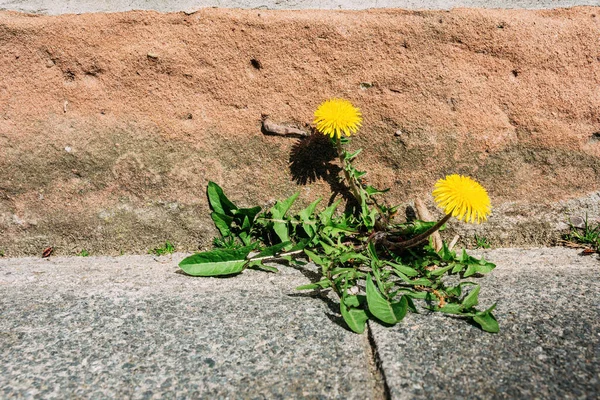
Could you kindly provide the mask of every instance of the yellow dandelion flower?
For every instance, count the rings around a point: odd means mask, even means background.
[[[362,119],[361,113],[358,108],[354,107],[349,101],[341,99],[331,99],[322,103],[317,109],[314,114],[315,117],[314,122],[318,131],[333,138],[335,135],[339,139],[343,133],[347,136],[356,133],[361,125]]]
[[[434,198],[439,207],[443,208],[444,212],[466,222],[474,222],[479,223],[486,220],[491,211],[491,206],[489,197],[486,191],[480,184],[469,177],[455,174],[453,174],[437,181],[433,193]]]

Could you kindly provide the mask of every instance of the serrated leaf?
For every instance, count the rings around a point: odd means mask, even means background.
[[[310,204],[305,208],[299,212],[298,216],[302,222],[302,227],[306,233],[309,237],[313,237],[316,232],[314,224],[315,222],[313,218],[314,211],[317,205],[322,199],[321,197]]]
[[[350,168],[349,170],[352,177],[356,178],[354,179],[361,180],[359,179],[368,173],[365,171],[360,171],[353,168]]]
[[[279,201],[272,207],[270,211],[273,219],[278,220],[273,223],[273,229],[282,242],[290,241],[288,229],[288,221],[280,221],[284,219],[285,215],[291,206],[298,196],[300,192],[297,192],[291,196],[283,201]]]
[[[344,303],[343,299],[340,299],[340,311],[344,320],[350,329],[356,333],[360,334],[364,332],[368,318],[366,311],[362,309],[353,307],[349,307]]]
[[[223,237],[231,236],[231,225],[233,221],[233,217],[216,212],[212,212],[210,215],[215,225]]]
[[[340,224],[336,224],[330,223],[329,225],[325,226],[322,230],[323,234],[332,236],[336,235],[340,233],[349,234],[353,234],[358,233],[358,231],[347,226],[348,225]]]
[[[249,220],[248,216],[244,216],[244,219],[242,224],[241,231],[238,235],[242,241],[244,245],[249,245],[252,240],[252,238],[250,234],[251,228],[250,220]]]
[[[443,260],[448,262],[456,259],[456,252],[449,250],[447,243],[443,240],[442,247],[438,253],[439,255]]]
[[[369,196],[375,195],[378,194],[383,194],[389,191],[391,189],[387,188],[382,190],[377,189],[372,186],[366,186],[364,189]]]
[[[224,215],[232,216],[232,211],[238,209],[225,195],[221,187],[214,182],[210,181],[207,187],[207,195],[211,209],[215,212]]]
[[[478,285],[473,289],[471,290],[467,296],[463,299],[462,304],[466,310],[467,309],[472,308],[478,304],[478,295],[480,291],[480,286]]]
[[[322,224],[325,225],[329,225],[331,222],[331,220],[336,209],[340,203],[342,199],[339,199],[324,210],[319,214],[319,218]]]
[[[299,192],[297,192],[283,201],[277,201],[275,205],[270,210],[274,218],[283,218],[292,205],[299,195]]]
[[[319,243],[323,249],[323,250],[325,253],[325,254],[329,255],[338,250],[335,247],[331,246],[322,240],[319,240]]]
[[[249,246],[239,249],[222,249],[205,252],[195,254],[186,258],[179,263],[179,267],[186,273],[193,276],[216,276],[236,274],[242,271],[245,267],[247,262],[246,258],[254,246]]]
[[[477,268],[475,264],[469,264],[467,267],[467,268],[463,275],[465,278],[468,277],[469,277],[477,273]]]
[[[352,153],[345,152],[344,157],[346,161],[351,161],[359,155],[362,151],[362,149],[359,149]]]
[[[403,319],[407,311],[407,300],[402,296],[398,302],[392,303],[383,296],[376,287],[370,275],[367,275],[366,292],[368,308],[371,313],[378,319],[387,324],[395,324]]]
[[[466,266],[463,264],[459,263],[455,263],[454,262],[453,267],[451,272],[454,274],[461,272]]]

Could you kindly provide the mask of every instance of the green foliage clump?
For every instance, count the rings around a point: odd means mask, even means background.
[[[570,225],[570,232],[563,236],[566,241],[584,246],[593,252],[600,253],[600,221],[594,225],[589,223],[587,213],[584,222],[584,226],[579,228],[572,225]]]
[[[207,192],[212,218],[221,236],[213,241],[215,249],[186,257],[179,265],[182,270],[191,276],[221,276],[238,274],[248,267],[278,273],[278,268],[268,263],[276,262],[304,268],[309,260],[320,268],[320,277],[318,281],[296,288],[300,290],[333,290],[339,298],[340,313],[350,329],[358,333],[363,332],[369,319],[392,325],[401,321],[409,311],[418,312],[415,301],[419,301],[428,309],[469,319],[487,332],[497,332],[499,328],[493,312],[495,305],[485,310],[477,309],[480,284],[460,279],[477,277],[496,268],[493,263],[470,256],[463,250],[459,252],[449,249],[446,243],[436,252],[428,238],[434,232],[443,227],[450,215],[437,222],[412,221],[399,223],[393,220],[398,207],[388,207],[377,199],[388,190],[379,190],[362,182],[365,172],[357,170],[352,163],[361,150],[351,153],[342,148],[350,139],[331,139],[337,148],[347,186],[355,201],[343,212],[339,211],[341,199],[320,208],[320,198],[293,215],[290,210],[299,193],[277,202],[265,211],[261,207],[241,208],[228,199],[219,185],[209,181]],[[455,275],[457,283],[449,283],[448,275]]]

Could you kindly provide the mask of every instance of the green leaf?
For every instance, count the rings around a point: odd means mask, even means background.
[[[436,310],[444,313],[453,314],[461,314],[464,308],[462,304],[449,303],[451,304],[447,304],[440,308],[436,308]]]
[[[433,276],[438,276],[442,275],[453,267],[453,265],[447,265],[447,266],[440,268],[438,268],[432,271],[430,271],[430,275]]]
[[[238,209],[225,195],[221,187],[214,182],[210,181],[207,187],[207,194],[211,208],[215,212],[224,215],[232,216],[232,211]]]
[[[272,213],[274,218],[281,218],[285,215],[299,195],[299,191],[290,196],[290,197],[283,201],[277,201],[275,205],[270,210]]]
[[[369,242],[367,247],[369,255],[373,261],[375,261],[378,265],[380,261],[376,250],[375,245],[373,242]]]
[[[336,235],[340,233],[349,234],[353,234],[357,233],[357,230],[347,226],[348,225],[342,224],[335,224],[330,222],[329,225],[325,226],[322,230],[323,234],[330,235]]]
[[[350,175],[356,179],[357,180],[361,180],[359,179],[368,173],[366,171],[362,171],[356,170],[357,169],[351,167],[351,168],[348,169],[350,173]]]
[[[256,217],[260,212],[262,207],[258,206],[254,206],[256,207],[248,208],[241,208],[233,211],[233,213],[236,217],[240,216],[241,217],[247,217],[251,223],[252,224]]]
[[[467,268],[463,275],[465,277],[469,277],[475,274],[485,274],[491,272],[495,268],[495,264],[487,262],[484,260],[477,260],[477,263],[468,264]]]
[[[358,260],[367,261],[368,259],[369,258],[364,255],[353,251],[349,251],[341,254],[338,257],[339,262],[344,263],[352,259],[354,260]]]
[[[474,317],[473,316],[473,321],[480,325],[482,329],[487,332],[494,333],[499,332],[499,324],[494,316],[491,311],[495,308],[495,304],[487,310],[479,313]]]
[[[308,206],[304,209],[300,211],[298,215],[302,223],[302,227],[308,236],[312,238],[315,235],[316,231],[315,229],[313,215],[317,205],[323,198],[319,198],[313,202]]]
[[[355,153],[344,152],[344,159],[347,161],[351,161],[359,155],[362,151],[362,149],[359,149],[354,152]]]
[[[466,310],[467,309],[472,308],[478,304],[478,295],[480,290],[480,286],[478,285],[473,289],[471,290],[467,296],[463,299],[462,304]]]
[[[251,224],[249,219],[248,216],[244,216],[244,219],[241,227],[241,231],[238,235],[242,241],[245,246],[249,245],[252,240],[251,233],[250,235],[251,229]]]
[[[322,247],[325,254],[329,255],[338,250],[334,247],[329,245],[325,242],[323,240],[319,240],[318,244]]]
[[[280,220],[284,219],[285,215],[291,206],[298,196],[300,192],[297,192],[291,196],[287,199],[283,201],[279,201],[272,207],[270,211],[273,219]],[[275,221],[273,227],[273,229],[282,242],[290,241],[289,235],[288,228],[288,221]]]
[[[319,216],[320,220],[323,225],[329,225],[331,222],[331,220],[336,209],[342,200],[340,199],[339,199],[324,210],[319,214]]]
[[[403,319],[407,311],[407,300],[402,296],[398,302],[392,303],[387,300],[377,289],[370,275],[367,276],[366,288],[367,302],[369,310],[374,316],[383,322],[389,324],[395,324]]]
[[[434,283],[430,280],[426,278],[420,278],[418,279],[417,279],[409,281],[409,283],[415,286],[420,286],[431,287],[433,284]]]
[[[467,266],[461,263],[454,263],[450,265],[453,265],[452,273],[455,274],[461,272]]]
[[[438,253],[439,255],[443,260],[448,262],[456,259],[456,252],[449,250],[447,243],[445,241],[441,244],[443,244],[443,246]]]
[[[308,239],[305,239],[301,240],[289,248],[283,249],[287,252],[292,252],[302,250],[305,248],[309,241]]]
[[[311,261],[318,265],[322,267],[327,268],[329,267],[330,262],[328,259],[327,262],[320,257],[320,256],[313,252],[306,249],[304,249],[304,253],[308,256]]]
[[[280,271],[275,267],[274,267],[263,264],[263,262],[259,260],[255,260],[257,261],[252,261],[248,264],[247,268],[251,268],[258,269],[268,272],[277,273]]]
[[[318,282],[300,286],[297,287],[296,290],[306,290],[323,289],[327,288],[331,286],[331,281],[328,279],[324,279]]]
[[[388,261],[385,261],[385,264],[391,266],[396,270],[407,276],[413,277],[418,275],[418,271],[408,266]]]
[[[378,194],[382,194],[387,192],[391,189],[387,188],[382,190],[377,189],[372,186],[366,186],[364,189],[366,193],[370,196]]]
[[[215,276],[236,274],[242,271],[245,267],[247,262],[246,258],[254,246],[249,246],[239,249],[222,249],[205,252],[195,254],[186,258],[179,263],[179,267],[186,273],[193,276]]]
[[[233,221],[233,217],[216,212],[212,212],[210,215],[215,225],[223,237],[231,236],[231,225]]]
[[[360,334],[364,332],[368,318],[368,316],[365,310],[359,308],[351,307],[346,306],[343,297],[340,300],[340,310],[343,318],[346,323],[351,330],[355,332]]]

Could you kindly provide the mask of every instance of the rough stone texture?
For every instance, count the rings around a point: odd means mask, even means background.
[[[336,317],[323,300],[301,295],[293,288],[310,281],[298,271],[286,267],[277,275],[249,270],[231,279],[195,278],[178,273],[177,263],[184,255],[155,259],[149,256],[126,256],[115,258],[0,259],[0,398],[127,398],[138,399],[161,398],[352,398],[357,399],[376,398],[378,391],[369,369],[370,349],[366,335],[357,335],[332,322]]]
[[[295,286],[309,282],[310,273],[281,266],[281,274],[270,274],[251,270],[230,278],[192,278],[176,272],[182,253],[167,257],[138,256],[40,259],[28,258],[0,258],[0,398],[180,398],[184,397],[221,398],[382,398],[382,388],[377,385],[377,375],[369,370],[370,349],[366,333],[358,336],[341,327],[337,306],[329,300],[295,292]],[[410,314],[395,328],[371,323],[373,343],[392,399],[444,398],[493,399],[497,398],[596,399],[600,393],[600,260],[595,256],[580,256],[577,250],[556,248],[526,250],[500,249],[482,252],[498,267],[481,281],[481,305],[499,304],[496,313],[501,329],[499,334],[487,334],[463,321],[438,315]]]
[[[428,399],[440,397],[462,399],[504,399],[527,398],[556,399],[596,399],[600,394],[600,277],[600,260],[595,256],[580,256],[576,250],[560,248],[526,250],[502,249],[485,252],[486,258],[496,263],[498,268],[480,281],[482,287],[480,297],[482,308],[497,302],[496,316],[500,325],[500,334],[488,334],[463,321],[440,315],[409,315],[396,327],[386,328],[374,323],[370,324],[390,392],[393,399]]]
[[[301,190],[300,204],[340,189],[335,180],[339,170],[320,140],[301,141],[263,135],[260,131],[260,114],[269,114],[271,121],[305,127],[321,100],[336,96],[347,98],[361,108],[365,121],[352,146],[365,148],[358,165],[369,171],[369,183],[391,189],[389,203],[403,203],[419,195],[429,201],[432,184],[449,172],[474,175],[490,192],[495,210],[490,224],[475,228],[454,223],[467,240],[475,229],[498,245],[549,243],[571,213],[598,218],[600,151],[600,11],[595,6],[547,11],[501,10],[405,11],[398,10],[346,11],[282,11],[205,9],[191,15],[142,12],[56,16],[37,16],[0,12],[0,249],[9,255],[39,254],[46,245],[54,246],[59,254],[73,254],[85,248],[97,254],[142,251],[168,240],[187,250],[209,245],[213,233],[204,192],[208,180],[217,181],[240,205],[263,205]]]
[[[76,0],[0,0],[0,9],[55,15],[57,14],[97,12],[115,12],[135,10],[152,10],[164,12],[193,11],[207,7],[265,9],[343,9],[358,10],[374,8],[431,9],[449,9],[457,7],[502,8],[516,9],[520,8],[533,9],[542,9],[590,5],[599,6],[598,0],[454,0],[304,0],[183,0],[175,1],[153,0]]]

